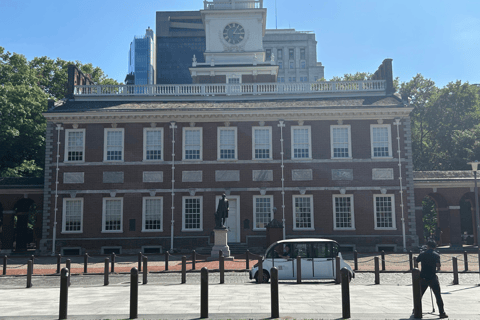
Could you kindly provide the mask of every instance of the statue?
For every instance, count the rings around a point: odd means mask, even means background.
[[[215,229],[225,229],[225,221],[228,216],[229,207],[228,200],[225,195],[224,193],[218,204],[218,206],[215,215]]]

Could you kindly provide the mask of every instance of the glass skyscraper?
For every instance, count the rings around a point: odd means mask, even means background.
[[[134,85],[151,84],[155,84],[155,36],[153,30],[148,27],[145,36],[135,36],[130,45],[128,68],[128,73],[134,76]]]

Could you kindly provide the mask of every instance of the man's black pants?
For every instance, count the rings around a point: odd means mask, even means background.
[[[435,296],[438,307],[440,313],[444,313],[444,304],[441,295],[441,291],[439,281],[437,276],[435,274],[435,277],[431,279],[426,279],[422,278],[421,281],[421,292],[422,298],[424,293],[427,289],[429,287],[431,288]]]

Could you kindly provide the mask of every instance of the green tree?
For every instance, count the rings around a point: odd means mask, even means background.
[[[373,74],[368,72],[358,72],[354,74],[345,74],[341,77],[335,76],[329,81],[354,81],[371,80]]]
[[[436,204],[434,200],[429,197],[425,197],[422,202],[423,224],[424,235],[425,239],[427,239],[434,234],[437,227],[437,221],[438,217],[437,213]]]

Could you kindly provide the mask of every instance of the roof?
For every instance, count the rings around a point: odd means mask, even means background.
[[[17,178],[1,178],[0,176],[0,189],[11,189],[42,188],[44,187],[44,179],[43,177],[39,178],[27,178],[23,177]]]
[[[474,178],[473,172],[470,170],[463,170],[461,171],[417,171],[413,172],[413,176],[415,181],[422,181],[443,180],[452,180],[469,179],[469,180]]]

